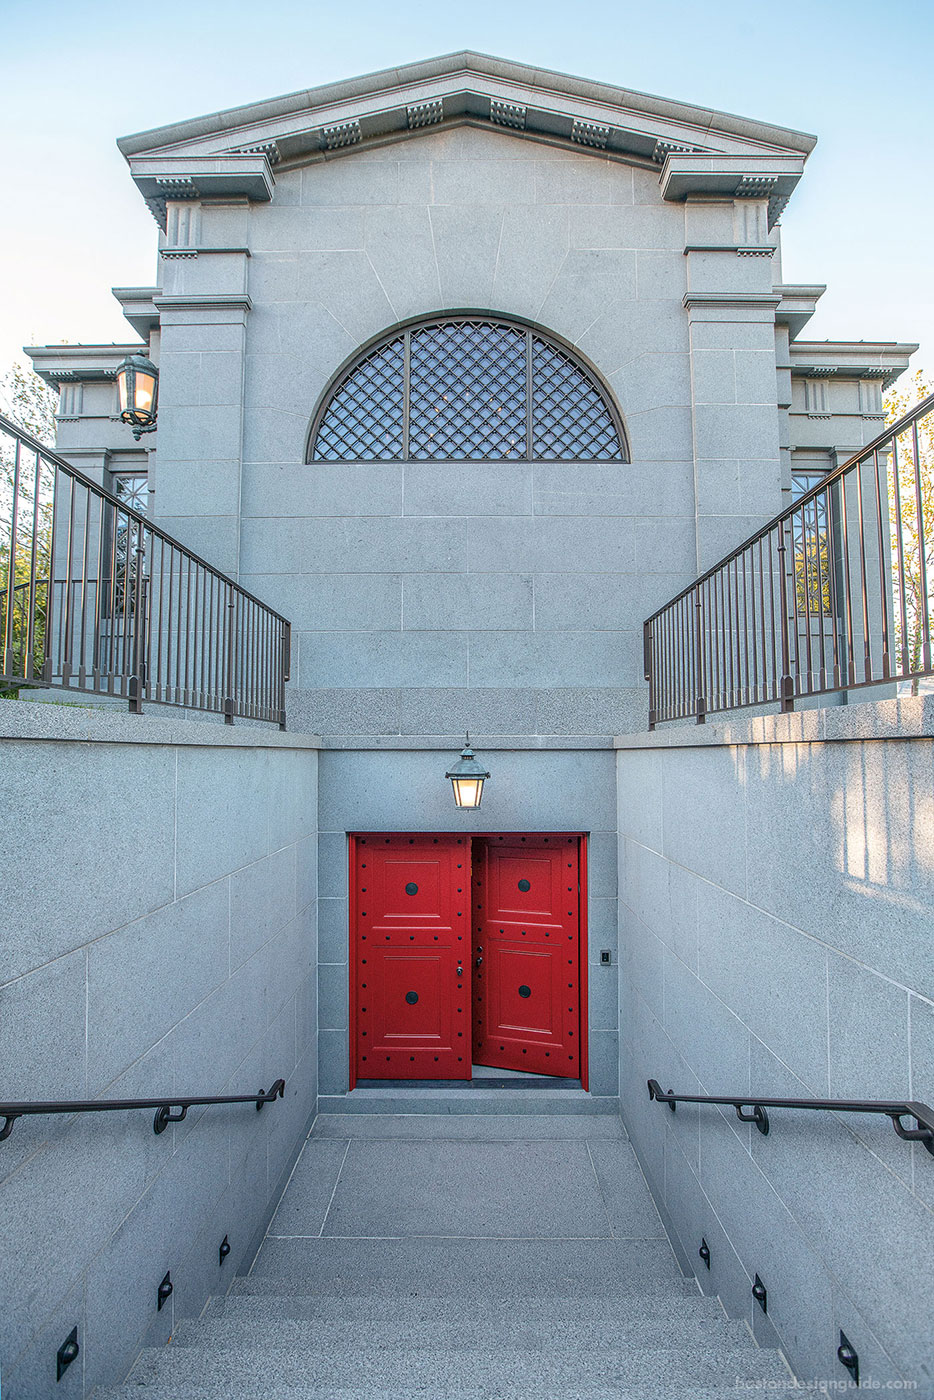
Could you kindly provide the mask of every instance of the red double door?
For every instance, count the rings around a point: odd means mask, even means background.
[[[470,1079],[472,1064],[578,1079],[582,1076],[583,997],[580,878],[581,838],[575,835],[486,836],[367,834],[352,839],[352,1002],[354,1079]]]

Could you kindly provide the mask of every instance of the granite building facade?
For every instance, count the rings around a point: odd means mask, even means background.
[[[317,737],[315,925],[306,950],[314,965],[316,1071],[306,1111],[345,1111],[361,1065],[353,988],[355,894],[348,842],[369,834],[542,840],[568,834],[581,841],[582,1081],[591,1105],[623,1113],[677,1249],[693,1268],[693,1238],[719,1209],[697,1157],[698,1115],[670,1129],[642,1099],[648,1069],[708,1085],[721,1075],[749,1081],[751,1052],[815,1092],[827,1091],[828,961],[809,957],[822,932],[802,910],[784,962],[763,930],[795,883],[791,853],[769,896],[757,899],[743,807],[757,745],[830,744],[805,715],[774,722],[774,732],[735,729],[691,759],[689,827],[713,832],[712,854],[679,829],[677,747],[647,755],[655,739],[613,740],[646,729],[641,623],[654,610],[881,429],[883,391],[908,364],[912,344],[807,340],[805,330],[824,287],[783,281],[780,225],[816,139],[795,131],[466,52],[129,136],[118,144],[158,226],[158,275],[152,287],[114,289],[129,324],[160,370],[158,431],[135,444],[115,411],[113,372],[134,345],[31,348],[36,371],[61,389],[58,451],[88,475],[141,501],[158,524],[291,619],[293,656],[287,699],[288,730]],[[809,1289],[807,1224],[799,1211],[786,1273],[802,1286],[778,1336],[806,1375],[830,1373],[829,1339],[860,1281],[829,1254],[816,1260]],[[864,949],[851,968],[870,1000],[895,978],[920,1027],[931,1024],[931,988],[918,961],[876,970]],[[455,811],[444,775],[467,730],[491,773],[481,812]],[[912,1376],[931,1362],[890,1311],[902,1282],[891,1277],[867,1333]],[[746,997],[732,976],[749,942],[724,943],[724,924],[749,916],[770,981],[767,995]],[[750,1259],[725,1225],[737,1263],[716,1285],[737,1310]],[[718,1122],[721,1184],[735,1152],[753,1163],[748,1137]],[[786,1041],[800,980],[813,996],[798,1054]],[[791,1212],[794,1190],[743,1180],[752,1214],[777,1189]],[[921,780],[887,749],[888,781],[911,788]],[[244,822],[233,773],[223,790],[231,828]],[[289,881],[308,824],[296,813]],[[840,741],[882,738],[869,720]],[[651,1134],[686,1132],[664,1155]],[[899,1208],[924,1211],[909,1183]],[[696,1022],[698,1054],[680,1037]]]

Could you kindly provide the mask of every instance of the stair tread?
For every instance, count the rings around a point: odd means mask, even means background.
[[[477,1113],[449,1112],[445,1113],[366,1111],[357,1101],[352,1112],[321,1112],[310,1133],[311,1140],[360,1138],[371,1139],[460,1140],[476,1139],[490,1141],[557,1140],[581,1138],[611,1140],[627,1143],[629,1139],[618,1113],[577,1114],[505,1113]]]
[[[454,1298],[467,1296],[466,1291],[444,1294],[430,1287],[417,1288],[411,1280],[401,1286],[390,1277],[383,1292],[377,1292],[368,1286],[373,1280],[363,1280],[355,1290],[350,1279],[339,1279],[340,1288],[336,1290],[334,1278],[324,1280],[308,1276],[296,1279],[288,1275],[259,1276],[255,1274],[235,1280],[229,1297],[308,1298],[378,1299],[383,1303],[389,1298],[405,1301],[425,1300],[450,1301]],[[611,1302],[616,1299],[693,1299],[699,1296],[694,1280],[675,1278],[618,1278],[599,1293],[583,1286],[575,1292],[568,1287],[567,1279],[559,1280],[563,1296],[588,1301]],[[518,1297],[531,1298],[530,1291],[500,1287],[477,1292],[471,1302],[471,1307],[484,1299],[497,1298],[510,1307]],[[537,1294],[538,1301],[545,1301],[554,1295],[549,1289]]]
[[[214,1316],[198,1321],[184,1321],[176,1327],[172,1345],[187,1347],[249,1346],[255,1341],[267,1348],[298,1346],[307,1351],[353,1347],[363,1335],[369,1346],[390,1350],[446,1349],[452,1351],[488,1349],[494,1336],[497,1347],[515,1350],[553,1350],[557,1336],[562,1350],[577,1348],[612,1350],[633,1346],[669,1349],[702,1345],[736,1348],[753,1347],[753,1340],[742,1320],[688,1316],[655,1320],[635,1315],[616,1320],[609,1335],[603,1323],[586,1317],[573,1318],[558,1313],[533,1320],[505,1315],[496,1320],[466,1316],[407,1318],[403,1330],[398,1319],[368,1320],[364,1326],[360,1319],[258,1319],[249,1314],[238,1316]]]
[[[438,1390],[409,1387],[336,1387],[330,1384],[293,1386],[286,1383],[241,1382],[231,1379],[217,1385],[189,1385],[159,1382],[158,1387],[129,1382],[114,1388],[96,1389],[93,1400],[138,1400],[147,1392],[156,1396],[156,1400],[430,1400],[438,1400]],[[564,1387],[560,1400],[725,1400],[734,1390],[732,1377],[713,1387],[657,1378],[652,1384],[581,1386]],[[445,1387],[445,1400],[493,1400],[494,1393],[497,1400],[555,1400],[555,1396],[542,1389],[514,1388],[492,1392],[489,1386]],[[789,1375],[785,1384],[770,1380],[767,1393],[771,1396],[784,1394],[801,1396]]]
[[[385,1239],[328,1236],[319,1238],[297,1237],[268,1237],[256,1261],[250,1278],[278,1278],[287,1292],[296,1286],[329,1292],[367,1293],[380,1292],[459,1296],[499,1294],[505,1296],[552,1295],[555,1291],[614,1297],[623,1281],[642,1288],[647,1282],[670,1283],[682,1278],[667,1239],[614,1240],[602,1238],[550,1239],[507,1239],[436,1237],[409,1237]]]
[[[511,1115],[520,1119],[526,1115],[579,1115],[591,1118],[600,1115],[619,1117],[619,1103],[616,1097],[595,1097],[583,1090],[543,1088],[530,1094],[526,1089],[478,1089],[466,1092],[450,1088],[405,1090],[357,1088],[346,1094],[320,1096],[318,1104],[319,1115],[378,1114],[437,1115]]]
[[[699,1345],[675,1348],[621,1346],[602,1349],[552,1346],[548,1351],[511,1351],[489,1346],[455,1351],[445,1348],[408,1349],[403,1345],[391,1349],[373,1345],[364,1337],[356,1345],[311,1352],[260,1345],[221,1348],[169,1347],[144,1350],[127,1380],[152,1385],[167,1383],[217,1385],[235,1381],[261,1384],[274,1375],[280,1382],[308,1386],[431,1389],[435,1394],[456,1392],[459,1385],[520,1389],[550,1397],[564,1394],[573,1385],[607,1386],[648,1385],[659,1377],[682,1384],[734,1387],[734,1382],[783,1380],[790,1375],[779,1353],[746,1347]]]
[[[212,1298],[207,1317],[235,1316],[283,1319],[356,1321],[360,1323],[388,1320],[402,1326],[414,1321],[463,1317],[463,1303],[459,1299],[427,1297],[329,1294],[303,1295],[264,1292],[231,1292],[225,1297]],[[586,1319],[597,1325],[611,1326],[637,1318],[659,1321],[695,1317],[722,1318],[726,1317],[717,1297],[665,1289],[658,1293],[626,1293],[617,1298],[591,1298],[586,1301]],[[553,1325],[555,1319],[582,1317],[582,1298],[557,1296],[546,1298],[487,1297],[471,1300],[470,1317],[498,1323],[506,1311],[514,1321],[525,1320]]]

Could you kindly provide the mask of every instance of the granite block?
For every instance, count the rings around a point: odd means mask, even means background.
[[[428,1236],[538,1238],[607,1236],[608,1225],[586,1147],[576,1141],[507,1143],[483,1142],[352,1142],[325,1226],[327,1236]],[[527,1188],[518,1198],[514,1183],[521,1176]]]
[[[218,882],[92,943],[88,956],[88,1092],[100,1094],[123,1071],[171,1031],[228,978],[229,909],[226,883]],[[127,997],[127,987],[146,986],[146,997]]]

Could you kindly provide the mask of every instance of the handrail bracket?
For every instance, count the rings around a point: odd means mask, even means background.
[[[904,1113],[894,1113],[890,1115],[893,1126],[897,1135],[904,1140],[910,1142],[917,1141],[921,1143],[931,1155],[934,1155],[934,1128],[925,1126],[921,1118],[913,1111],[916,1105],[908,1104]],[[914,1128],[906,1128],[902,1120],[905,1116],[913,1118],[918,1126]]]
[[[187,1115],[187,1106],[182,1106],[177,1113],[173,1113],[170,1104],[165,1104],[156,1111],[154,1118],[154,1131],[156,1135],[161,1134],[170,1123],[183,1121]]]
[[[743,1106],[737,1102],[735,1109],[738,1120],[747,1123],[754,1123],[760,1133],[764,1136],[768,1135],[770,1127],[768,1114],[765,1108],[757,1104],[753,1106],[751,1113],[745,1112]]]

